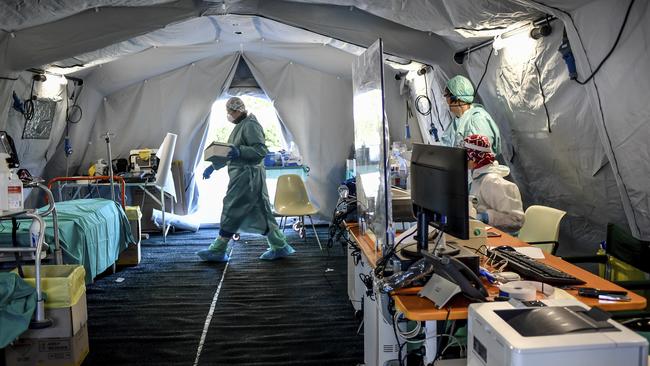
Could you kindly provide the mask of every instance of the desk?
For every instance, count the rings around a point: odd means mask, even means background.
[[[405,318],[414,321],[423,321],[426,337],[424,343],[425,352],[424,357],[425,364],[432,363],[437,352],[438,322],[446,320],[462,320],[468,318],[468,307],[471,302],[462,296],[455,296],[444,309],[436,309],[433,302],[417,295],[422,287],[413,287],[398,290],[390,294],[396,309],[404,314]],[[394,335],[391,323],[382,312],[386,306],[379,301],[369,300],[365,294],[363,298],[364,310],[364,360],[366,364],[382,364],[388,360],[395,360],[398,356],[398,352],[388,352],[387,348],[394,351],[399,348]],[[591,273],[552,255],[545,254],[546,258],[542,262],[546,263],[585,281],[585,287],[593,287],[610,290],[623,290],[622,288]],[[608,311],[615,311],[641,309],[646,307],[646,299],[632,292],[628,291],[631,301],[627,302],[610,302],[577,296],[577,290],[566,290],[578,300],[590,306],[595,306]],[[375,242],[367,235],[360,235],[358,225],[354,224],[345,224],[351,239],[358,244],[364,260],[371,268],[375,268],[377,262],[383,254],[375,248]],[[489,230],[499,233],[502,237],[488,237],[488,246],[509,245],[515,247],[529,245],[495,228]],[[483,281],[490,296],[498,295],[498,288]],[[374,294],[377,299],[387,295]]]
[[[456,296],[450,303],[449,309],[436,309],[432,301],[417,295],[421,287],[415,287],[399,290],[392,294],[395,305],[408,319],[419,321],[440,320],[451,319],[449,320],[467,319],[468,315],[467,307],[471,302],[461,296]],[[621,287],[583,269],[565,261],[558,257],[546,254],[546,258],[541,261],[587,282],[583,287],[593,287],[606,290],[626,290]],[[578,300],[591,307],[596,306],[607,311],[619,311],[645,309],[647,299],[628,290],[631,301],[627,302],[604,301],[592,298],[577,296],[577,290],[566,290]],[[348,230],[370,263],[373,267],[381,256],[380,252],[375,251],[373,242],[366,236],[359,235],[358,225],[348,225]],[[488,237],[488,246],[509,245],[515,247],[529,245],[495,228],[491,228],[490,231],[498,232],[502,237]],[[491,297],[499,292],[497,287],[484,282]]]

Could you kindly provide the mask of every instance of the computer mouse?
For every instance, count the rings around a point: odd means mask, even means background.
[[[497,247],[494,249],[505,251],[515,251],[515,248],[511,246],[506,245],[502,245]]]

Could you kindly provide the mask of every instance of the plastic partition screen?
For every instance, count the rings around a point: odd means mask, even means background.
[[[356,171],[358,209],[359,213],[359,223],[362,230],[374,237],[377,247],[383,250],[392,245],[392,234],[391,201],[387,172],[388,164],[388,145],[389,141],[388,128],[385,118],[384,107],[383,54],[381,40],[378,40],[353,61],[353,99]]]

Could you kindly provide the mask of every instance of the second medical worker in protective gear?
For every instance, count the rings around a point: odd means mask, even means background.
[[[462,147],[464,138],[473,134],[477,134],[487,136],[492,147],[492,152],[497,156],[501,156],[501,138],[499,129],[495,122],[483,106],[474,102],[474,98],[475,90],[470,80],[462,75],[458,75],[448,80],[444,93],[445,99],[454,118],[441,137],[442,144],[446,146],[457,147]]]
[[[524,214],[520,191],[515,184],[504,179],[511,172],[507,166],[500,165],[495,161],[495,157],[491,150],[488,137],[474,134],[464,138],[464,146],[467,152],[468,166],[472,173],[469,194],[476,197],[478,201],[476,218],[485,223],[508,232],[517,232],[524,223]]]
[[[272,260],[292,255],[295,251],[287,242],[282,232],[278,227],[271,210],[265,179],[265,170],[262,162],[268,151],[265,140],[263,129],[253,114],[248,113],[242,100],[237,97],[232,97],[227,101],[226,106],[229,121],[236,125],[229,137],[228,142],[231,146],[229,154],[228,172],[230,180],[224,200],[220,226],[219,236],[208,248],[197,253],[200,258],[207,261],[223,262],[229,259],[226,252],[230,239],[239,231],[262,234],[267,236],[269,248],[259,259],[266,260]],[[204,178],[208,179],[215,168],[209,166],[203,174]]]

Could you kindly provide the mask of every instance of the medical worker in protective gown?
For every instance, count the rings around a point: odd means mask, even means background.
[[[248,113],[242,100],[236,96],[227,100],[226,107],[229,121],[236,125],[229,137],[228,142],[231,146],[229,154],[228,173],[230,179],[223,205],[219,235],[208,248],[197,253],[200,258],[206,261],[219,262],[224,262],[229,260],[226,250],[230,241],[234,234],[241,231],[266,235],[269,246],[268,250],[259,257],[263,260],[273,260],[291,255],[296,251],[288,244],[284,235],[278,227],[271,210],[265,179],[265,170],[262,162],[268,150],[265,144],[265,136],[262,127],[253,114]],[[211,164],[203,173],[204,179],[208,179],[215,168]]]
[[[444,91],[445,99],[454,118],[441,137],[442,144],[446,146],[457,147],[462,147],[464,138],[470,135],[475,134],[482,135],[488,137],[492,151],[498,158],[501,154],[501,138],[499,129],[495,122],[483,106],[474,102],[474,98],[475,90],[470,80],[462,75],[457,75],[449,80]]]
[[[524,212],[520,192],[517,185],[503,178],[510,174],[509,167],[496,163],[494,154],[491,150],[488,137],[479,135],[470,135],[464,139],[464,146],[467,152],[468,166],[471,171],[471,180],[469,194],[477,198],[476,217],[480,221],[508,232],[517,232],[524,223]]]

